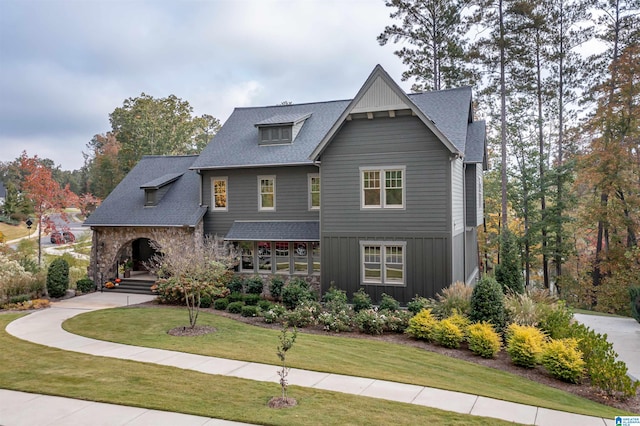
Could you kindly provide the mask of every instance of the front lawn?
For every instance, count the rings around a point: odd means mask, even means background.
[[[503,372],[407,346],[372,340],[318,335],[300,333],[294,347],[287,355],[288,364],[292,367],[400,382],[470,393],[530,405],[607,418],[619,415],[620,411],[556,389]],[[180,308],[121,308],[97,311],[77,316],[65,322],[63,326],[67,331],[93,338],[141,346],[160,348],[198,354],[271,364],[278,364],[275,350],[278,340],[278,331],[249,325],[203,311],[197,324],[214,326],[217,333],[191,338],[169,336],[166,332],[170,329],[188,324],[187,312]]]
[[[466,425],[507,425],[503,421],[454,413],[407,404],[293,386],[289,387],[289,395],[297,399],[299,405],[293,408],[278,410],[267,408],[267,401],[281,392],[278,384],[216,376],[171,367],[93,356],[60,350],[23,341],[7,334],[5,328],[8,323],[18,318],[21,314],[2,314],[0,321],[0,388],[53,395],[211,417],[258,424],[283,425],[354,425],[391,424],[406,425],[429,424]],[[118,311],[110,310],[117,315]]]

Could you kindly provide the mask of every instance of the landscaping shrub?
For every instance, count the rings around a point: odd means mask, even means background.
[[[571,327],[571,337],[577,338],[578,344],[578,349],[582,352],[585,363],[585,370],[591,381],[592,385],[597,387],[603,391],[609,396],[624,399],[635,395],[640,381],[634,381],[627,375],[628,371],[626,364],[621,361],[616,361],[617,355],[611,343],[607,341],[607,336],[599,334],[582,324],[574,323]]]
[[[347,310],[337,311],[327,311],[321,312],[318,316],[318,324],[322,325],[325,331],[338,332],[344,332],[351,331],[351,325],[352,319]]]
[[[543,333],[535,327],[529,326],[523,326],[516,324],[512,324],[507,328],[506,350],[514,364],[520,366],[528,368],[532,368],[539,363],[540,356],[544,347],[545,341],[545,337]]]
[[[631,308],[631,312],[634,318],[640,323],[640,287],[630,287],[629,292]]]
[[[261,311],[268,310],[272,308],[274,304],[271,302],[267,300],[262,299],[258,301],[257,305],[260,309]]]
[[[397,310],[395,311],[389,311],[385,313],[386,319],[386,330],[396,333],[404,333],[407,328],[409,324],[409,320],[414,316],[410,311],[406,310]]]
[[[395,300],[392,296],[388,295],[385,293],[383,293],[379,305],[379,310],[394,311],[399,310],[400,306],[399,302]]]
[[[236,301],[228,304],[227,309],[228,312],[236,314],[240,314],[242,311],[242,307],[244,306],[244,302],[240,301]]]
[[[500,350],[501,346],[501,338],[490,323],[485,322],[471,324],[467,329],[467,340],[470,350],[474,353],[484,358],[494,358]]]
[[[329,289],[323,296],[323,302],[326,304],[331,304],[333,303],[339,305],[345,305],[349,302],[345,291],[337,289],[332,285]]]
[[[566,382],[575,383],[579,383],[583,375],[585,363],[582,358],[582,354],[578,349],[578,344],[576,339],[571,338],[567,339],[553,339],[545,345],[540,361],[547,371],[554,377]]]
[[[244,295],[241,293],[237,292],[233,292],[227,296],[227,300],[228,299],[230,303],[237,302],[239,301],[242,302],[244,301]]]
[[[244,284],[245,289],[248,294],[260,295],[262,293],[264,286],[262,278],[259,276],[253,276],[245,279]]]
[[[478,282],[472,291],[470,313],[469,317],[472,322],[479,322],[486,321],[492,323],[497,331],[501,332],[504,326],[505,318],[502,289],[495,279],[485,276]]]
[[[275,276],[271,278],[269,286],[269,290],[271,295],[274,300],[279,301],[281,300],[282,292],[282,290],[284,286],[284,282],[282,278]]]
[[[259,309],[257,305],[246,305],[241,307],[241,316],[246,317],[254,317],[258,316]]]
[[[242,277],[238,275],[233,275],[233,276],[230,280],[226,285],[226,286],[230,291],[232,293],[242,293],[243,291],[243,281],[244,281]]]
[[[357,312],[354,318],[354,322],[360,331],[367,334],[375,335],[379,335],[383,334],[386,324],[386,320],[385,315],[380,312],[377,309],[371,308],[369,309],[364,309]]]
[[[497,281],[501,286],[504,293],[510,291],[520,294],[524,292],[524,282],[521,267],[519,261],[518,249],[515,236],[506,229],[501,236],[500,253],[500,264],[496,265],[495,277]]]
[[[442,346],[449,348],[459,348],[460,344],[464,339],[464,333],[454,322],[447,318],[436,322],[436,323],[433,329],[433,337],[435,341]]]
[[[437,322],[437,320],[432,314],[430,309],[424,309],[409,320],[409,324],[405,332],[414,338],[429,341],[433,341],[434,335],[434,328]]]
[[[221,299],[216,299],[213,303],[214,309],[219,310],[227,310],[227,308],[229,304],[229,300],[226,298],[219,298]]]
[[[266,310],[262,310],[260,313],[264,319],[265,323],[271,324],[277,322],[282,318],[283,318],[287,311],[285,307],[281,305],[277,304],[273,304],[270,309]]]
[[[465,316],[461,314],[454,310],[452,314],[447,319],[459,328],[461,332],[465,335],[466,335],[467,329],[468,327],[471,323],[469,319]]]
[[[49,296],[55,298],[63,297],[69,287],[69,265],[63,258],[57,258],[53,260],[49,266],[47,276],[47,288]]]
[[[544,304],[540,306],[540,321],[538,327],[551,338],[556,339],[570,337],[571,335],[571,324],[573,317],[573,313],[564,301],[560,300],[550,305]]]
[[[213,302],[211,296],[207,294],[203,294],[200,298],[200,307],[203,308],[209,308],[211,307]]]
[[[455,311],[464,315],[469,315],[471,308],[471,299],[473,291],[473,288],[460,281],[456,281],[448,287],[442,290],[441,294],[436,295],[439,303],[432,312],[441,318],[445,318],[451,315]]]
[[[303,300],[297,305],[295,309],[286,313],[285,318],[286,324],[291,327],[304,328],[316,324],[319,315],[321,311],[321,306],[316,301]]]
[[[259,302],[261,299],[260,295],[258,294],[253,293],[252,295],[251,293],[249,294],[244,295],[243,300],[244,301],[246,306],[247,305],[256,306]]]
[[[31,300],[30,296],[28,295],[17,295],[19,296],[14,296],[9,299],[9,304],[20,304],[27,301]]]
[[[372,307],[371,297],[361,288],[357,292],[353,293],[352,304],[353,308],[356,313],[362,310],[369,309]]]
[[[407,309],[414,315],[420,312],[421,310],[426,309],[433,308],[436,303],[435,301],[416,295],[411,301],[407,303]]]
[[[76,289],[83,293],[88,293],[94,290],[95,286],[93,281],[89,278],[85,276],[86,277],[82,278],[76,282]]]
[[[310,290],[307,282],[300,278],[295,277],[286,284],[282,291],[282,303],[289,309],[295,309],[302,301],[315,301],[315,294]]]
[[[541,306],[525,293],[522,294],[508,291],[504,298],[505,311],[507,315],[508,322],[529,326],[538,326],[541,314]]]

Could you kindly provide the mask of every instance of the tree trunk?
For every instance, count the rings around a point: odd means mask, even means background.
[[[505,35],[503,11],[503,0],[499,0],[498,5],[499,11],[499,25],[500,73],[500,85],[501,107],[501,199],[501,234],[503,229],[508,229],[507,198],[507,176],[506,172],[507,166],[506,125],[506,96],[505,73]]]

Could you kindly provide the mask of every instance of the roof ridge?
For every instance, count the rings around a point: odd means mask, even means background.
[[[141,159],[150,158],[182,158],[197,157],[200,155],[198,154],[191,154],[171,155],[164,155],[150,154],[146,154],[141,157]]]
[[[235,107],[234,110],[248,110],[253,109],[276,108],[280,108],[296,106],[315,105],[332,103],[343,102],[350,102],[352,99],[341,99],[339,100],[320,101],[314,102],[309,102],[297,103],[285,105],[273,105],[253,106],[239,107]]]

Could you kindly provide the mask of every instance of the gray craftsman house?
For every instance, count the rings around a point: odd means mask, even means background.
[[[482,173],[486,168],[485,123],[473,120],[472,95],[470,87],[408,95],[377,65],[353,100],[235,109],[220,131],[199,156],[169,157],[144,157],[86,222],[94,231],[92,270],[96,281],[111,275],[122,258],[132,258],[135,271],[152,252],[148,241],[169,245],[168,228],[197,239],[205,234],[216,235],[236,244],[241,254],[237,273],[284,277],[301,276],[326,291],[332,284],[350,295],[362,287],[377,302],[385,292],[404,304],[417,295],[431,297],[454,281],[473,282],[478,276],[477,228],[483,221]]]

